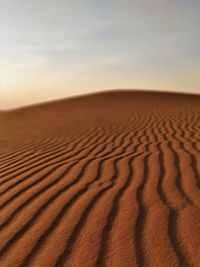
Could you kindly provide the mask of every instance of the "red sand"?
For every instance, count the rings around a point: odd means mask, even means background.
[[[29,107],[13,111],[0,113],[0,267],[33,266],[37,267],[62,266],[90,267],[97,266],[119,267],[140,266],[200,266],[200,96],[168,94],[129,92],[115,92],[93,95]]]

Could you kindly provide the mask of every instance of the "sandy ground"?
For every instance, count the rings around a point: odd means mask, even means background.
[[[0,267],[28,266],[41,267],[57,266],[80,267],[106,266],[110,267],[149,266],[155,267],[200,266],[200,97],[196,96],[169,94],[129,92],[114,92],[87,96],[24,108],[13,111],[0,113]]]

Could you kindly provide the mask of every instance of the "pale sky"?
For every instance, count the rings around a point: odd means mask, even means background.
[[[200,0],[194,0],[50,0],[0,0],[0,109],[7,109],[44,101],[108,89],[136,89],[140,88],[195,93],[200,93]]]

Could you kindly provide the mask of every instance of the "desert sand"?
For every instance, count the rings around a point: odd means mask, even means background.
[[[157,267],[200,266],[200,96],[164,93],[119,91],[102,93],[37,105],[0,113],[0,267],[28,266],[41,267],[57,266],[78,267],[88,267],[103,266],[112,267],[147,266]]]

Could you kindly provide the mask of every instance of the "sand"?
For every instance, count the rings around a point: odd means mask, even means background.
[[[118,267],[141,266],[163,267],[180,266],[200,266],[200,97],[187,95],[121,91],[96,94],[43,104],[0,113],[0,267],[30,266],[39,267],[59,266],[88,267],[99,266]]]

